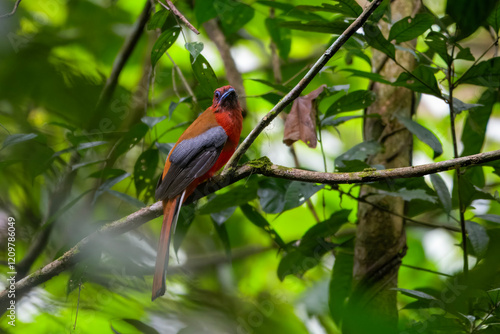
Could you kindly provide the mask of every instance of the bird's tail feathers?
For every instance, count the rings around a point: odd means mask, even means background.
[[[182,203],[181,196],[184,197],[184,193],[172,199],[163,201],[163,220],[158,249],[158,253],[156,259],[155,271],[153,279],[152,300],[153,300],[165,294],[166,289],[166,269],[168,265],[169,255],[169,248],[171,237],[175,228]]]

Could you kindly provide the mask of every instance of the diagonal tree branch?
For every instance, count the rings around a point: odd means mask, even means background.
[[[230,52],[230,45],[228,44],[225,36],[218,24],[216,19],[211,19],[203,24],[204,27],[207,34],[211,40],[216,46],[223,61],[227,79],[230,85],[234,87],[238,93],[240,104],[242,106],[244,113],[244,117],[247,110],[245,89],[243,83],[243,79],[241,74],[237,68],[235,61]]]
[[[252,161],[236,169],[225,175],[219,175],[198,187],[194,195],[188,198],[187,202],[191,202],[216,191],[230,184],[254,174],[259,174],[267,176],[305,182],[329,184],[329,185],[342,184],[362,183],[391,180],[401,178],[419,177],[425,175],[468,166],[478,165],[493,161],[500,160],[500,150],[496,150],[469,156],[423,165],[384,170],[347,173],[329,173],[309,171],[285,167],[272,164],[267,157]],[[143,208],[121,219],[106,225],[97,231],[84,238],[62,256],[21,280],[15,283],[16,295],[18,299],[32,288],[49,280],[89,255],[86,251],[98,247],[99,243],[110,237],[122,234],[138,227],[162,214],[162,206],[160,201],[148,207]],[[6,311],[9,302],[8,291],[4,290],[0,294],[0,310]],[[415,223],[419,221],[411,220]]]
[[[200,34],[199,32],[187,19],[173,4],[171,0],[166,0],[164,1],[168,4],[167,5],[163,4],[161,0],[158,0],[158,3],[164,7],[168,10],[172,11],[176,16],[188,26],[188,28],[198,35]]]
[[[149,18],[152,8],[151,1],[147,0],[146,1],[145,5],[133,28],[132,33],[128,36],[123,45],[114,62],[110,76],[109,76],[98,100],[96,110],[99,111],[107,107],[109,102],[118,83],[119,76],[129,58],[136,46],[141,36],[145,26]],[[94,116],[99,118],[102,116],[98,111]]]
[[[333,56],[358,29],[362,27],[372,13],[381,4],[382,0],[375,0],[365,8],[363,12],[333,43],[311,68],[294,88],[282,99],[278,102],[268,114],[264,116],[261,120],[245,139],[233,155],[222,172],[224,174],[228,174],[230,169],[236,167],[239,160],[248,149],[257,137],[274,119],[278,115],[292,102],[296,99],[312,80]]]
[[[11,12],[1,15],[0,14],[0,19],[6,18],[11,16],[15,14],[18,8],[20,3],[23,0],[17,0],[14,5],[14,7]]]

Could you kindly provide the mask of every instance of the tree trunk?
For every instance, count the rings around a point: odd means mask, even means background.
[[[353,318],[344,320],[345,333],[391,333],[396,331],[398,318],[396,291],[390,289],[397,288],[398,270],[406,249],[406,242],[403,219],[387,212],[386,210],[404,215],[404,202],[401,198],[379,195],[376,189],[369,186],[362,186],[359,197],[371,196],[367,199],[376,206],[359,202],[358,211],[358,225],[355,244],[354,259],[354,291],[349,304]],[[383,145],[381,152],[369,158],[368,163],[384,165],[386,169],[411,165],[412,135],[397,120],[395,115],[410,117],[413,113],[415,100],[413,92],[405,88],[391,86],[374,82],[371,87],[377,97],[375,103],[366,110],[367,114],[379,114],[381,118],[366,118],[364,126],[364,141],[374,140]],[[374,49],[372,63],[375,71],[379,71],[386,79],[395,80],[403,70],[396,63]],[[414,16],[419,6],[419,0],[397,0],[391,6],[393,23],[409,15]],[[396,59],[403,67],[411,71],[415,66],[415,58],[410,52],[396,51]],[[390,27],[386,22],[381,22],[380,27],[386,38]],[[409,46],[414,48],[415,44],[414,40]]]

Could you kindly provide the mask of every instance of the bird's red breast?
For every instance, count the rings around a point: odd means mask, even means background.
[[[183,185],[187,191],[187,196],[200,183],[213,176],[217,171],[223,167],[233,154],[238,144],[242,128],[242,110],[238,102],[236,93],[231,86],[224,86],[215,91],[212,105],[208,108],[186,129],[168,155],[162,175],[162,179],[168,178],[172,168],[172,164],[183,165],[176,160],[180,160],[177,156],[186,158],[187,162],[181,167],[181,171],[176,170],[172,177],[191,177],[197,176],[187,184]],[[208,156],[211,148],[219,142],[223,143],[222,147],[211,151],[216,157],[209,168],[200,168],[201,163],[196,160],[196,154],[191,157],[188,155],[195,151],[199,151]],[[158,190],[161,186],[162,180],[158,186],[156,195],[157,199],[162,199],[176,196],[181,189],[176,189],[179,191],[164,192],[162,197]],[[196,173],[200,170],[204,170],[202,174]]]

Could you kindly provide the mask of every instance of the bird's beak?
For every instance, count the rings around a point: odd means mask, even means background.
[[[236,97],[236,93],[234,89],[232,88],[231,88],[229,89],[224,93],[220,99],[221,103],[223,101],[233,93]]]

